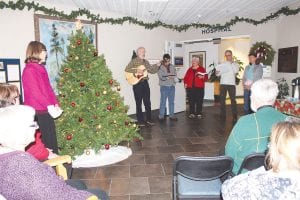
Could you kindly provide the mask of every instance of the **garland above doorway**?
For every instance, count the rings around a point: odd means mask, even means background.
[[[54,8],[48,8],[37,3],[33,1],[32,2],[28,2],[24,0],[17,0],[16,2],[12,1],[5,2],[0,0],[0,9],[8,8],[14,10],[25,10],[23,9],[32,10],[35,12],[41,12],[48,15],[62,18],[67,19],[75,19],[78,17],[85,15],[87,19],[100,24],[102,23],[117,24],[123,24],[124,22],[128,22],[137,25],[142,26],[146,29],[151,29],[159,27],[163,27],[169,29],[180,32],[182,31],[186,31],[190,28],[197,28],[195,29],[204,28],[209,28],[215,30],[221,30],[225,28],[230,27],[234,25],[239,22],[244,22],[255,25],[266,23],[271,20],[275,19],[282,15],[288,16],[291,15],[297,15],[300,11],[300,7],[295,9],[291,9],[288,7],[283,7],[276,12],[270,14],[264,18],[258,20],[236,16],[229,21],[223,24],[214,24],[194,23],[179,25],[166,24],[160,21],[156,21],[152,23],[147,23],[137,19],[133,17],[127,16],[119,18],[106,18],[100,17],[100,14],[94,14],[85,8],[71,11],[70,14],[67,14],[63,11],[59,11]]]

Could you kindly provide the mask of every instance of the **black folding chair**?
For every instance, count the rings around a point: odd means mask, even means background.
[[[265,154],[263,153],[253,153],[245,157],[241,165],[237,174],[239,174],[245,169],[249,171],[256,169],[262,166],[265,166]]]
[[[221,188],[222,182],[228,178],[232,174],[233,162],[232,158],[227,156],[207,157],[193,157],[183,156],[178,158],[174,161],[173,170],[173,200],[178,199],[221,199]]]

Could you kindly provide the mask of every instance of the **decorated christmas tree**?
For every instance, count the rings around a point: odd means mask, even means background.
[[[130,141],[135,138],[140,138],[136,126],[127,115],[128,107],[124,105],[124,101],[119,92],[121,88],[118,82],[112,78],[112,73],[107,67],[103,56],[99,56],[89,37],[87,37],[80,26],[69,38],[70,43],[68,47],[68,56],[60,71],[60,78],[58,83],[59,97],[60,105],[64,111],[63,115],[56,121],[56,125],[58,137],[59,148],[61,154],[67,154],[72,156],[86,154],[88,155],[90,150],[97,152],[101,149],[108,149],[113,145],[117,145],[123,141]]]

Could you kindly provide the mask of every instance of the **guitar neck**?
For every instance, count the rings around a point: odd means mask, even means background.
[[[165,76],[161,76],[164,77],[175,76],[177,75],[163,75]]]

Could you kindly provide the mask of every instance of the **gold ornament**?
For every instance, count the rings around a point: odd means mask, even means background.
[[[99,125],[98,124],[97,129],[101,129],[102,127],[103,126]]]
[[[107,91],[105,90],[104,89],[103,94],[107,94]]]
[[[87,149],[85,153],[87,154],[85,155],[90,155],[90,151],[88,150]]]
[[[135,124],[133,124],[134,129],[137,125]]]
[[[79,60],[79,57],[77,56],[76,55],[75,60]]]

